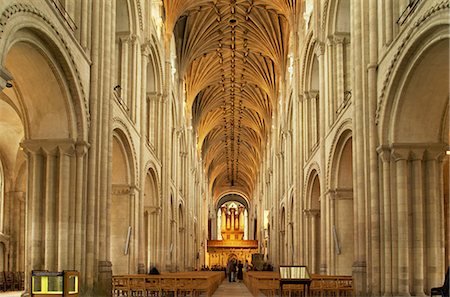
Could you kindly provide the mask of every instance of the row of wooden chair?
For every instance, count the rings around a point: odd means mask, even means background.
[[[113,276],[112,291],[113,297],[130,296],[146,297],[149,296],[200,296],[203,292],[208,296],[212,295],[224,278],[224,272],[192,272],[190,273],[169,273],[158,275],[147,275],[143,274],[135,275],[119,275]]]
[[[312,280],[311,284],[310,289],[311,296],[324,297],[328,297],[353,296],[353,285],[352,276],[325,275],[312,275]]]
[[[24,290],[24,286],[25,276],[24,272],[0,271],[0,290],[3,291],[19,291]]]
[[[284,284],[283,287],[282,294],[280,294],[280,280],[278,272],[250,272],[248,273],[244,274],[244,282],[254,296],[259,296],[261,293],[269,297],[276,296],[303,297],[307,296],[318,297],[332,297],[353,296],[353,285],[352,276],[324,275],[312,275],[308,293],[306,292],[308,287],[303,284]]]

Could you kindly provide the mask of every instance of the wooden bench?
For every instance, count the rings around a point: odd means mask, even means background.
[[[169,295],[178,296],[199,296],[203,291],[208,297],[213,294],[225,277],[223,272],[217,272],[201,271],[199,272],[187,272],[165,273],[158,275],[137,274],[135,275],[115,275],[112,279],[112,296],[165,296]]]
[[[349,296],[353,296],[353,285],[352,276],[330,275],[320,275],[315,274],[311,275],[311,282],[309,296],[318,297],[326,297],[331,296],[336,297]],[[244,274],[244,283],[252,294],[252,295],[256,297],[261,295],[261,293],[267,296],[277,296],[280,291],[280,276],[278,272],[254,271],[250,271]],[[290,296],[307,296],[307,295],[302,285],[285,285],[283,288],[283,295]]]

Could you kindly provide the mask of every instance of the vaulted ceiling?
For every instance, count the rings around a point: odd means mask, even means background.
[[[192,124],[198,135],[198,148],[201,153],[211,190],[215,196],[229,189],[244,193],[247,197],[251,197],[261,165],[265,145],[272,125],[271,121],[279,98],[280,83],[285,74],[290,26],[301,5],[293,0],[164,0],[166,29],[174,33],[176,45],[179,74],[186,82],[186,100],[187,112],[192,116]]]

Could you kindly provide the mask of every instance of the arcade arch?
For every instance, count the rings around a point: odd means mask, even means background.
[[[386,258],[385,292],[413,293],[418,294],[429,291],[431,284],[445,273],[445,269],[449,264],[448,249],[443,242],[449,242],[448,216],[444,212],[448,206],[448,195],[444,194],[443,189],[448,189],[448,179],[444,180],[444,171],[448,163],[448,156],[444,156],[449,143],[448,122],[449,94],[448,90],[449,72],[449,33],[448,26],[429,26],[419,34],[413,44],[407,44],[398,64],[394,67],[404,69],[389,82],[380,130],[382,145],[379,150],[383,168],[383,200],[385,236],[391,236],[393,244],[385,247],[385,252],[392,252],[392,258]],[[434,104],[429,104],[431,97]]]

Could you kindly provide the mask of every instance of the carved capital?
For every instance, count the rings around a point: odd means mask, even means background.
[[[386,163],[386,162],[390,162],[391,158],[391,149],[387,146],[381,146],[377,148],[377,151],[382,161]]]
[[[77,143],[76,141],[75,148],[77,157],[82,157],[88,152],[90,145],[90,144],[84,141],[78,141]]]
[[[320,211],[317,209],[304,209],[303,211],[306,216],[313,217],[320,217]]]
[[[408,160],[410,153],[410,149],[408,148],[395,148],[393,149],[392,150],[392,157],[393,157],[395,162],[401,161],[404,160]]]
[[[12,87],[11,81],[13,80],[12,76],[6,69],[2,68],[0,68],[0,90],[2,90],[7,87]]]
[[[414,148],[410,150],[411,154],[410,152],[411,159],[415,161],[422,160],[424,157],[425,149],[421,148]]]
[[[317,57],[319,57],[323,55],[325,51],[325,46],[323,42],[316,41],[318,42],[315,43],[314,52],[315,53]]]

